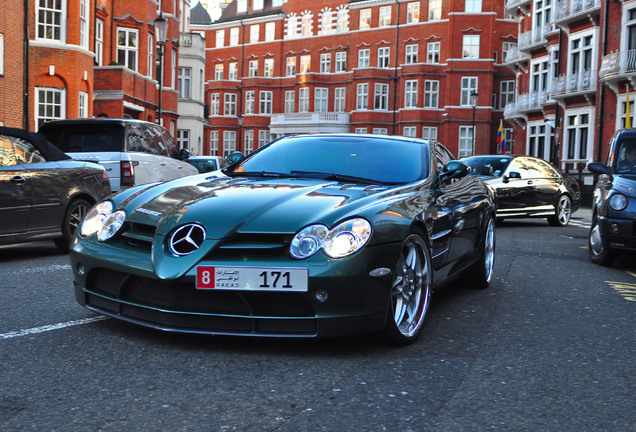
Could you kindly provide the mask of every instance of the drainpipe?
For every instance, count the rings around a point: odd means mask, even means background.
[[[394,89],[393,94],[393,106],[392,135],[396,135],[396,130],[397,100],[398,71],[399,55],[398,53],[399,49],[399,36],[400,14],[400,1],[396,0],[397,8],[397,21],[396,26],[395,49],[395,64],[394,68],[393,85]]]
[[[29,51],[29,23],[28,19],[29,13],[29,0],[24,0],[24,14],[23,47],[23,65],[25,72],[23,76],[23,129],[30,130],[29,123],[29,79],[30,69],[29,64],[30,60]]]
[[[597,105],[598,105],[597,116],[597,138],[596,140],[597,144],[596,161],[602,161],[602,151],[603,121],[603,117],[605,102],[604,98],[605,86],[600,83],[599,79],[598,82],[597,96],[599,99]],[[602,31],[601,50],[600,61],[607,53],[607,44],[608,22],[608,14],[609,0],[605,0],[603,7],[603,24]]]

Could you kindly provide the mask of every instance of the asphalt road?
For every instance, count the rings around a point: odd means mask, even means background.
[[[495,280],[487,291],[477,291],[464,282],[435,295],[421,340],[410,346],[398,349],[383,345],[373,337],[337,340],[273,340],[171,335],[101,318],[77,305],[73,299],[68,258],[57,253],[51,242],[0,248],[0,430],[5,431],[204,431],[632,431],[636,429],[636,266],[634,257],[624,258],[609,268],[592,265],[587,258],[586,239],[589,214],[582,210],[569,228],[552,228],[544,220],[504,222],[497,228]]]

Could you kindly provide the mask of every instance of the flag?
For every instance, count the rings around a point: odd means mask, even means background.
[[[626,88],[626,111],[625,128],[631,128],[631,115],[630,111],[629,90],[629,85],[627,85]]]
[[[500,123],[497,136],[497,143],[498,149],[502,150],[501,151],[501,155],[506,153],[506,146],[504,133],[502,120],[500,120]]]

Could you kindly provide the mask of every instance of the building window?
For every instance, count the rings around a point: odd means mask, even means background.
[[[210,115],[219,115],[220,113],[220,97],[219,93],[212,93],[210,96]]]
[[[468,13],[480,13],[482,10],[482,1],[480,0],[465,0],[465,12]]]
[[[154,38],[152,34],[148,35],[147,58],[147,76],[152,79],[152,73],[155,66],[154,59],[154,53],[155,49]]]
[[[570,43],[568,67],[569,72],[568,81],[568,91],[575,91],[589,89],[593,78],[591,72],[593,67],[594,41],[594,34],[588,34],[577,37],[574,35],[569,35]]]
[[[463,35],[463,53],[462,55],[464,59],[479,59],[479,54],[480,36],[478,35]]]
[[[230,35],[229,46],[238,46],[239,44],[239,29],[240,28],[236,27],[230,29]]]
[[[95,62],[97,66],[103,66],[103,55],[104,33],[104,24],[102,20],[97,19],[95,23]],[[149,48],[149,52],[152,52],[154,48],[154,41]],[[153,69],[151,65],[153,63],[149,63],[149,71]],[[153,36],[149,36],[149,40],[151,40]],[[151,71],[148,75],[151,76]]]
[[[36,117],[35,121],[39,128],[43,123],[47,121],[64,119],[66,117],[65,108],[65,89],[41,88],[36,88]]]
[[[264,6],[264,0],[254,0],[252,5],[252,9],[256,11],[258,10],[262,10]]]
[[[331,71],[331,54],[329,53],[324,53],[320,55],[320,72],[323,73],[330,73]]]
[[[474,154],[473,143],[473,135],[474,131],[472,126],[460,126],[459,129],[458,157],[459,158],[471,156]]]
[[[392,6],[381,6],[379,9],[379,27],[386,27],[391,25]]]
[[[334,90],[335,95],[334,96],[334,112],[346,112],[346,87],[339,87]]]
[[[260,91],[259,95],[260,109],[259,108],[260,114],[271,114],[273,105],[273,91]]]
[[[315,88],[314,92],[314,112],[328,112],[328,88]]]
[[[274,59],[270,58],[271,59],[265,59],[264,62],[264,77],[273,77],[274,67]]]
[[[515,81],[512,80],[508,81],[502,81],[500,84],[500,101],[499,108],[504,109],[507,104],[514,101],[515,87]]]
[[[191,81],[192,69],[187,67],[179,67],[178,87],[179,93],[179,98],[184,99],[191,99]]]
[[[260,26],[259,24],[255,24],[250,26],[250,43],[255,43],[259,42],[259,38]]]
[[[300,73],[302,74],[307,73],[310,71],[311,57],[310,55],[304,55],[300,56]]]
[[[347,8],[343,8],[338,10],[337,17],[337,32],[340,33],[348,32],[349,28],[349,11]]]
[[[171,79],[170,84],[170,88],[175,89],[176,89],[177,81],[177,50],[173,49],[171,53],[171,73],[170,77]]]
[[[405,80],[405,99],[404,108],[417,108],[417,103],[418,81],[416,80]]]
[[[378,135],[388,135],[388,129],[386,128],[373,128],[372,133]]]
[[[87,118],[88,116],[88,93],[83,91],[79,91],[78,106],[78,117],[81,118]]]
[[[248,64],[248,76],[251,77],[257,77],[258,75],[258,60],[250,60]]]
[[[362,83],[358,84],[357,83],[357,87],[356,110],[364,110],[368,109],[368,99],[369,83]]]
[[[422,139],[426,139],[435,140],[437,139],[437,127],[428,127],[424,126],[426,127],[422,127]]]
[[[463,106],[470,106],[471,102],[470,95],[473,91],[477,91],[477,87],[478,81],[477,77],[462,77],[461,82],[460,105]]]
[[[354,133],[359,134],[366,134],[367,132],[367,128],[365,127],[357,127],[354,129]]]
[[[80,47],[84,49],[88,50],[89,46],[89,24],[88,22],[90,13],[89,10],[88,0],[80,0],[80,9],[79,13],[80,25]]]
[[[547,59],[539,59],[536,61],[531,63],[530,90],[531,93],[541,93],[546,92],[548,88],[549,74],[549,63]]]
[[[408,64],[414,64],[418,62],[418,45],[416,44],[412,44],[410,45],[406,45],[405,48],[405,63]]]
[[[237,93],[224,93],[224,115],[235,116],[237,115]]]
[[[514,55],[517,49],[517,44],[513,42],[503,42],[502,45],[502,62],[507,62],[506,57]]]
[[[617,128],[626,128],[627,110],[627,94],[622,94],[618,104],[619,104],[619,109],[617,109]],[[635,109],[634,96],[630,95],[629,107],[630,119],[630,124],[635,128],[636,124],[634,121],[636,117]]]
[[[190,130],[182,129],[178,129],[176,139],[179,149],[189,149],[190,147]]]
[[[371,27],[371,9],[361,9],[360,12],[359,29],[363,30],[366,29],[370,29]]]
[[[138,47],[138,29],[117,28],[117,62],[134,71],[137,71]]]
[[[274,41],[275,39],[275,23],[273,22],[269,22],[265,24],[265,41],[267,42]]]
[[[244,148],[243,150],[245,155],[248,155],[254,151],[254,130],[252,129],[246,129],[245,132]]]
[[[222,64],[219,64],[215,65],[215,80],[218,81],[223,80],[224,70],[224,65]]]
[[[260,131],[259,129],[259,140],[258,144],[259,148],[262,147],[270,142],[270,135],[269,130],[265,129],[261,129]]]
[[[586,110],[585,112],[573,113],[571,114],[566,112],[566,121],[565,142],[566,158],[569,160],[588,160],[588,150],[592,147],[591,139],[593,139],[593,133],[590,122],[590,112]]]
[[[431,43],[427,43],[427,58],[426,62],[430,64],[438,64],[440,61],[440,42],[429,42]]]
[[[438,108],[439,92],[439,81],[435,80],[425,80],[424,87],[424,108]]]
[[[285,112],[286,114],[290,113],[294,113],[295,107],[295,93],[292,89],[291,91],[285,91]]]
[[[335,63],[335,72],[337,73],[346,71],[346,66],[347,56],[345,51],[340,51],[342,52],[336,52]]]
[[[295,76],[296,72],[296,57],[287,57],[286,62],[286,76]]]
[[[299,95],[299,103],[298,112],[304,113],[309,112],[309,88],[307,87],[302,87],[298,89]]]
[[[322,34],[329,34],[333,33],[334,29],[333,24],[334,15],[332,10],[329,8],[324,10],[321,17],[321,30]]]
[[[298,37],[298,19],[296,15],[290,15],[287,20],[287,38],[289,39],[293,39]]]
[[[237,0],[237,13],[243,13],[247,12],[248,6],[248,0]]]
[[[527,155],[544,158],[544,155],[548,154],[547,143],[549,143],[549,138],[546,134],[549,130],[545,124],[536,124],[528,123],[528,134]],[[567,132],[564,139],[568,140]],[[567,142],[565,148],[568,149]]]
[[[62,26],[66,20],[63,14],[63,4],[61,1],[49,0],[38,0],[36,13],[37,15],[37,38],[56,41],[62,41],[65,32]]]
[[[237,135],[236,131],[223,131],[223,158],[228,156],[236,151],[236,135]]]
[[[211,130],[210,133],[209,154],[215,156],[219,154],[218,148],[219,150],[219,134],[218,130]]]
[[[412,126],[404,126],[402,135],[406,137],[416,138],[416,127]]]
[[[368,68],[370,65],[370,50],[368,49],[360,49],[358,52],[358,68]]]
[[[429,0],[428,5],[429,3],[429,9],[428,20],[430,21],[441,20],[442,10],[442,0]]]
[[[390,55],[390,47],[382,47],[378,48],[378,67],[381,68],[387,68],[389,67]]]
[[[215,44],[216,48],[220,48],[224,46],[225,30],[217,30],[216,33],[216,39]]]
[[[238,63],[236,62],[231,62],[230,64],[229,62],[228,79],[231,80],[237,80],[238,78]]]
[[[254,114],[255,100],[255,92],[252,90],[245,92],[245,100],[244,113],[247,114]]]
[[[374,110],[388,110],[389,88],[389,84],[380,83],[376,83],[374,91]]]
[[[302,36],[305,37],[311,37],[313,34],[312,23],[313,25],[313,15],[310,13],[304,13],[301,19],[301,28]]]
[[[419,23],[420,5],[419,1],[417,2],[411,2],[407,4],[407,17],[406,24]]]

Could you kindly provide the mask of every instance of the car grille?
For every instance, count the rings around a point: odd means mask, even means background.
[[[219,245],[206,256],[207,260],[222,259],[227,259],[265,256],[270,257],[288,254],[289,247],[293,239],[293,235],[261,234],[236,234],[232,238],[221,241]]]
[[[226,291],[210,291],[196,290],[193,283],[170,283],[105,269],[95,269],[90,273],[85,290],[87,306],[100,312],[154,327],[179,331],[193,331],[205,333],[228,334],[244,334],[313,336],[317,333],[315,310],[301,293],[273,293]]]
[[[126,240],[129,245],[149,250],[151,249],[156,229],[155,225],[149,225],[138,223],[127,222],[126,225],[122,231],[122,238]]]

